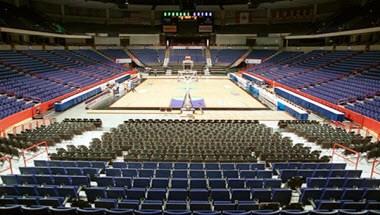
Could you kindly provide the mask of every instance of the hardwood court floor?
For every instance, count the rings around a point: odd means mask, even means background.
[[[224,79],[219,79],[203,78],[190,84],[190,90],[192,99],[199,98],[203,98],[206,104],[206,108],[265,108],[265,106],[226,78]],[[183,98],[186,91],[186,84],[177,80],[172,78],[173,79],[148,79],[146,80],[136,88],[136,92],[132,92],[128,93],[111,105],[111,108],[119,108],[126,107],[130,108],[137,107],[168,107],[172,98]]]

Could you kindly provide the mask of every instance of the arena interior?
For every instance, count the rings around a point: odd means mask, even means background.
[[[0,0],[0,215],[380,215],[380,0]]]

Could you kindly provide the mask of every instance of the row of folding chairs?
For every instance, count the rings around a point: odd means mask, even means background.
[[[289,203],[291,199],[292,191],[291,189],[281,188],[265,189],[261,188],[255,189],[213,189],[209,190],[205,189],[175,189],[153,188],[149,189],[139,188],[132,188],[128,189],[118,188],[94,187],[87,187],[85,190],[88,202],[93,202],[97,199],[102,199],[106,198],[117,199],[142,200],[163,201],[163,200],[174,201],[223,201],[227,202],[244,201],[271,202],[279,202],[285,205]]]
[[[48,185],[43,185],[45,186],[39,185],[1,185],[0,188],[0,196],[30,196],[53,197],[61,197],[65,198],[67,197],[72,198],[76,198],[78,197],[79,187],[77,186],[72,186],[64,185],[66,186]]]
[[[152,188],[148,189],[140,188],[131,188],[127,189],[114,187],[115,188],[107,187],[87,187],[85,190],[89,201],[92,201],[98,198],[133,199],[163,200],[163,199],[184,201],[189,200],[198,200],[205,201],[211,199],[221,201],[242,201],[257,200],[261,202],[270,202],[274,199],[278,200],[278,196],[286,196],[286,199],[290,199],[292,191],[286,188],[271,188],[273,189],[257,188],[252,189],[246,188],[235,189],[217,188],[208,190],[206,189],[192,189],[174,188],[170,189],[160,188]]]
[[[330,211],[339,209],[343,209],[353,211],[375,210],[380,210],[380,202],[372,201],[357,201],[327,200],[319,200],[313,202],[314,208],[318,210]]]
[[[39,167],[87,167],[98,168],[105,169],[108,164],[108,162],[100,161],[69,161],[51,160],[34,160],[34,166]]]
[[[274,210],[278,210],[281,205],[277,202],[265,203],[261,203],[253,201],[238,202],[226,201],[171,201],[163,202],[159,200],[146,200],[142,201],[134,200],[123,200],[119,201],[115,199],[98,199],[94,201],[95,208],[125,208],[137,210],[159,210],[182,211],[190,210],[191,211],[233,211],[238,210],[242,212],[260,209],[261,208],[265,208]]]
[[[305,188],[301,190],[300,202],[306,204],[310,201],[325,200],[336,200],[359,201],[363,200],[380,202],[380,188],[321,188],[323,189],[317,188]]]
[[[0,199],[0,205],[14,205],[16,204],[28,206],[39,205],[56,207],[63,206],[64,201],[64,197],[50,197],[30,196],[1,196]]]
[[[20,172],[21,174],[40,175],[48,175],[52,174],[53,175],[88,175],[92,177],[99,175],[102,170],[101,168],[85,167],[19,167]]]
[[[326,162],[319,163],[299,162],[277,162],[271,164],[273,170],[293,169],[345,169],[346,167],[346,163],[324,163]]]
[[[332,177],[330,178],[307,178],[306,181],[306,186],[309,188],[331,188],[335,187],[342,188],[355,188],[353,187],[362,188],[379,188],[380,186],[380,179],[368,178],[354,178],[336,177]]]
[[[268,170],[209,170],[203,171],[205,170],[168,170],[156,169],[158,170],[150,169],[136,169],[110,168],[106,168],[105,172],[107,176],[113,176],[136,177],[159,177],[182,178],[272,178],[272,171]]]
[[[182,188],[186,189],[197,188],[211,189],[216,188],[279,188],[283,185],[280,179],[274,179],[270,178],[262,179],[227,179],[222,178],[206,179],[186,179],[152,178],[134,178],[124,177],[102,176],[95,179],[97,186],[112,187],[125,187],[129,188],[133,187],[148,188]]]
[[[12,205],[4,207],[0,207],[0,214],[15,215],[29,215],[33,214],[44,215],[379,215],[380,211],[374,210],[368,210],[356,211],[347,209],[326,211],[327,210],[296,210],[292,209],[284,210],[273,210],[254,208],[256,209],[248,211],[242,210],[233,210],[215,211],[208,210],[204,211],[178,210],[137,210],[122,208],[114,208],[110,209],[104,208],[79,208],[71,207],[73,208],[58,207],[38,206],[28,207],[20,205]]]
[[[120,168],[143,169],[168,169],[172,170],[176,169],[205,170],[265,170],[265,163],[212,163],[214,162],[206,163],[202,163],[192,162],[188,163],[174,162],[113,162],[112,165],[113,168]]]
[[[283,182],[285,182],[292,178],[297,177],[309,178],[310,177],[325,177],[323,178],[330,177],[347,177],[360,178],[362,173],[362,170],[352,170],[332,169],[311,169],[313,170],[307,169],[282,169],[284,170],[279,170],[279,175]]]
[[[1,178],[3,183],[7,185],[21,185],[25,184],[46,185],[62,185],[83,186],[90,186],[90,180],[89,176],[85,176],[77,175],[78,176],[70,175],[2,175]]]

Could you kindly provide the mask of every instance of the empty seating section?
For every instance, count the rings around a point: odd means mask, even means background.
[[[109,57],[114,60],[117,59],[124,59],[129,58],[129,57],[125,51],[121,49],[99,49],[101,50],[97,50],[99,51],[105,55]]]
[[[72,206],[79,204],[88,208],[76,210],[130,210],[130,213],[149,213],[153,212],[161,214],[161,211],[177,213],[202,211],[209,213],[243,213],[249,211],[253,213],[262,214],[261,210],[268,212],[294,207],[294,213],[300,213],[306,205],[318,210],[330,211],[338,209],[353,211],[372,210],[380,210],[380,179],[360,178],[362,170],[346,170],[346,163],[280,162],[271,163],[269,167],[262,163],[178,162],[153,161],[141,162],[125,162],[115,161],[111,163],[100,161],[60,161],[34,160],[34,167],[20,167],[20,174],[14,175],[2,175],[1,179],[3,183],[0,187],[0,207],[0,211],[16,205],[38,208],[45,206],[61,209],[67,204]],[[302,177],[301,188],[291,188],[290,183],[298,177]],[[259,175],[259,171],[268,173]]]
[[[30,102],[26,102],[25,100],[21,99],[17,99],[13,97],[11,97],[0,95],[0,119],[2,119],[8,116],[26,109],[33,107],[34,104]]]
[[[354,104],[350,105],[346,105],[346,108],[360,113],[364,115],[374,119],[378,121],[380,121],[380,98],[373,98],[375,99],[366,100],[362,102],[357,102]]]
[[[276,50],[252,50],[247,57],[247,59],[260,59],[264,61],[268,58],[273,55],[278,51]]]
[[[259,158],[266,161],[316,161],[320,160],[320,152],[316,151],[312,151],[301,144],[293,145],[290,138],[283,138],[278,132],[273,132],[271,128],[252,120],[129,120],[108,132],[104,133],[101,139],[93,139],[89,147],[81,146],[78,148],[72,145],[66,149],[59,149],[57,154],[51,154],[52,159],[84,160],[96,155],[98,159],[110,160],[114,159],[118,156],[122,156],[123,150],[129,153],[124,155],[124,159],[130,161],[146,161],[151,160],[180,161],[205,161],[240,162],[255,161]]]
[[[214,65],[227,66],[235,62],[236,61],[246,53],[247,53],[248,50],[246,49],[211,49],[211,56],[212,64]]]
[[[194,64],[201,65],[205,64],[206,63],[206,59],[205,54],[203,49],[172,49],[171,48],[170,53],[169,65],[182,65],[182,61],[184,60],[186,56],[190,56],[194,63]]]
[[[164,61],[165,55],[165,50],[163,49],[155,49],[145,48],[143,49],[129,49],[130,52],[144,64],[147,65],[162,65]]]
[[[301,91],[320,98],[335,104],[346,104],[346,107],[369,117],[379,120],[379,110],[371,106],[373,99],[380,94],[380,84],[378,63],[380,60],[380,52],[374,51],[361,52],[349,51],[313,51],[284,61],[272,63],[265,62],[261,65],[253,67],[247,69],[247,71],[258,74],[288,86],[301,89]]]
[[[45,141],[51,146],[55,145],[63,140],[71,140],[75,135],[79,135],[86,131],[90,131],[102,126],[102,121],[99,119],[66,119],[61,123],[55,122],[47,126],[42,126],[33,130],[27,129],[21,133],[17,134],[13,134],[9,133],[8,136],[10,138],[0,138],[0,153],[9,155],[14,156],[19,156],[19,149],[24,149],[29,147],[35,144],[40,142]]]
[[[0,115],[0,119],[30,107],[35,103],[44,102],[74,91],[79,88],[87,86],[121,73],[125,71],[124,67],[114,63],[92,50],[78,50],[74,51],[60,50],[45,51],[33,50],[27,50],[23,51],[0,51],[0,94],[4,94],[1,98]],[[10,109],[9,104],[15,104]]]
[[[319,145],[323,148],[331,148],[336,143],[346,146],[354,150],[362,153],[366,153],[368,159],[373,158],[380,156],[380,151],[378,147],[379,141],[375,142],[371,142],[372,138],[371,136],[364,137],[359,134],[354,134],[354,132],[347,132],[345,129],[333,127],[328,124],[321,124],[316,121],[279,121],[279,127],[288,131],[293,132],[311,142],[314,142]],[[347,151],[344,153],[352,153]]]

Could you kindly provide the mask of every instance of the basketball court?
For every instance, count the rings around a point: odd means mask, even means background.
[[[189,85],[191,98],[194,100],[199,99],[204,99],[206,109],[212,108],[229,109],[252,109],[263,110],[267,108],[253,97],[226,78],[219,78],[205,77],[200,79],[197,81],[192,81]],[[145,107],[149,108],[156,107],[169,107],[172,99],[183,99],[187,89],[187,84],[174,78],[162,79],[148,78],[136,88],[136,92],[129,92],[109,107],[112,109],[133,108],[140,108]]]

